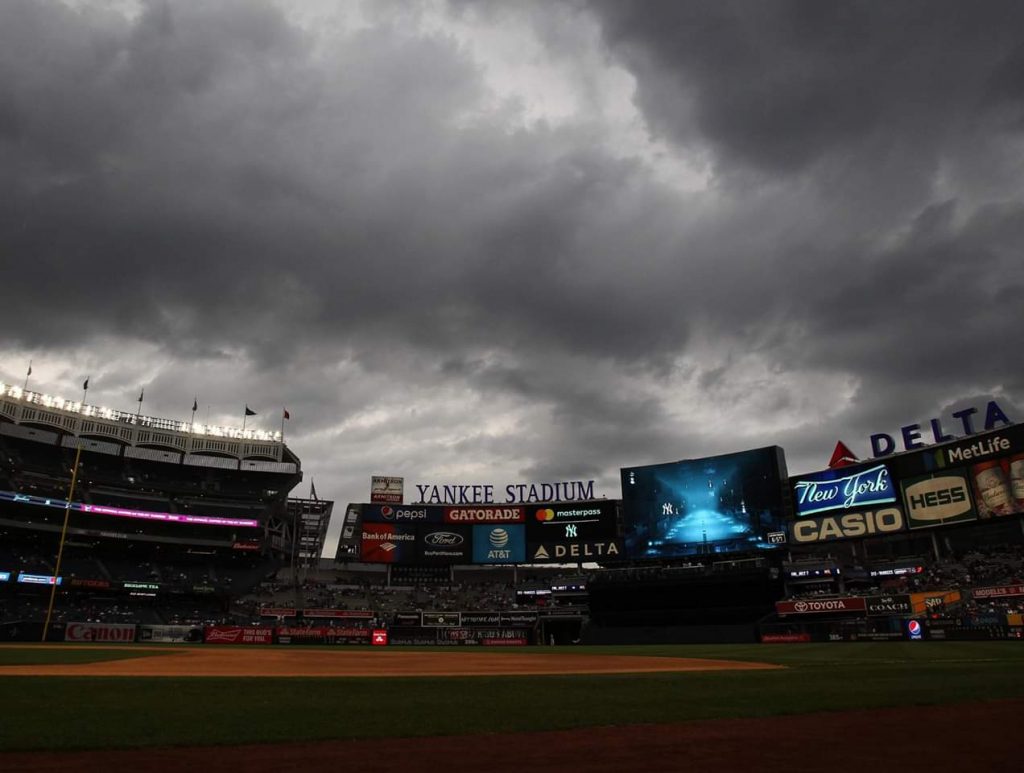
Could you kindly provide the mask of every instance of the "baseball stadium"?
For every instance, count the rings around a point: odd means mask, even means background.
[[[304,490],[302,464],[280,433],[197,424],[120,412],[0,384],[0,771],[312,770],[665,771],[719,769],[882,770],[1020,770],[1024,754],[1014,730],[1024,718],[1024,425],[1012,424],[990,404],[982,430],[862,462],[838,451],[821,471],[789,476],[782,447],[621,468],[621,491],[603,498],[588,481],[553,481],[506,486],[407,486],[400,477],[373,478],[364,501],[339,506]],[[336,555],[322,557],[331,516],[342,522]]]

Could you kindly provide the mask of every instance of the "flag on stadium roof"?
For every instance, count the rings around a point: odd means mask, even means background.
[[[257,415],[257,413],[249,408],[247,404],[245,406],[245,410],[244,415],[247,416],[253,416]]]

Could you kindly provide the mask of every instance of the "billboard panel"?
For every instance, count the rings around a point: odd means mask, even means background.
[[[516,505],[501,506],[485,504],[483,505],[456,506],[444,508],[444,522],[454,524],[469,524],[524,523],[526,516],[524,507]]]
[[[415,560],[416,550],[416,527],[386,523],[368,523],[364,522],[362,526],[362,534],[360,558],[363,562],[376,563],[411,563]]]
[[[880,536],[905,530],[906,526],[904,515],[899,507],[884,507],[879,509],[856,512],[834,512],[826,515],[807,517],[789,523],[791,542],[797,544],[807,544],[842,539]]]
[[[204,643],[211,644],[273,644],[273,628],[267,627],[248,627],[224,625],[205,626],[204,633]]]
[[[68,622],[65,629],[65,641],[76,642],[91,642],[118,643],[135,642],[136,626],[132,624],[97,623],[81,622]]]
[[[424,526],[418,527],[417,558],[420,563],[431,564],[463,564],[472,562],[472,531],[470,526],[450,525]]]
[[[876,506],[897,501],[897,492],[886,464],[847,466],[837,469],[829,469],[801,476],[796,476],[790,479],[793,490],[793,503],[795,512],[798,517],[835,510],[872,509]]]
[[[499,526],[489,526],[479,525],[473,526],[473,563],[521,563],[525,561],[525,533],[523,524],[511,524]]]
[[[528,546],[526,560],[532,563],[581,563],[620,560],[625,557],[625,548],[623,540],[615,538],[602,540],[578,540],[567,542],[545,542],[535,543],[531,542]]]
[[[607,537],[615,537],[618,533],[618,514],[619,502],[615,500],[600,500],[596,501],[572,503],[547,503],[527,507],[527,540],[534,542],[569,541]]]
[[[964,470],[956,469],[907,479],[900,482],[906,509],[909,528],[916,529],[975,520],[977,516],[970,492],[970,483]]]
[[[698,554],[721,553],[774,548],[767,538],[767,533],[781,531],[784,526],[784,486],[787,480],[782,448],[773,446],[721,456],[622,469],[622,511],[626,553],[631,558],[669,558]]]
[[[361,508],[363,523],[381,523],[404,524],[429,523],[444,523],[444,508],[439,506],[417,505],[363,504]]]
[[[835,598],[817,598],[793,601],[776,601],[776,612],[781,616],[796,614],[828,614],[858,612],[866,612],[866,600],[862,597],[839,597]]]
[[[371,503],[400,504],[404,501],[404,478],[392,476],[371,476],[371,494],[370,499]]]

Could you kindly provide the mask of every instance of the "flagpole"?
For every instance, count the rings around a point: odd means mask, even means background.
[[[136,423],[138,423],[139,418],[141,414],[141,407],[143,403],[144,395],[144,387],[140,392],[140,396],[138,399],[138,405],[136,417]]]
[[[29,380],[30,375],[31,377],[32,371],[32,361],[30,358],[30,362],[27,371],[23,387],[23,391],[27,391]]]
[[[197,397],[196,395],[194,402],[191,414],[190,430],[194,435],[194,422],[196,411],[198,407]]]
[[[244,413],[243,418],[242,432],[244,432],[245,431],[248,414],[248,410],[246,405],[246,409]]]
[[[56,590],[60,575],[61,566],[72,502],[76,485],[82,447],[81,440],[79,440],[67,498],[65,508],[65,514],[54,573],[46,619],[43,628],[41,641],[46,642],[49,627],[55,602]]]
[[[284,440],[285,418],[285,410],[286,409],[282,408],[281,423],[281,441],[283,444]]]
[[[87,397],[87,393],[91,376],[87,377],[83,385],[83,398],[82,403],[83,407],[85,406]]]

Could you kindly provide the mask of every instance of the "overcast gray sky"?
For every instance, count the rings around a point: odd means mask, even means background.
[[[74,398],[90,374],[90,402],[129,410],[144,385],[147,414],[188,418],[194,394],[213,422],[239,424],[245,403],[259,412],[255,426],[276,429],[283,405],[291,411],[288,439],[320,495],[343,502],[367,499],[370,474],[403,475],[408,483],[495,483],[596,479],[595,493],[617,497],[619,467],[780,444],[793,472],[823,467],[838,438],[866,457],[869,436],[995,397],[1015,421],[1024,397],[1024,8],[1021,2],[621,2],[272,2],[268,0],[3,0],[0,4],[0,379],[20,384],[32,359],[34,388]]]

